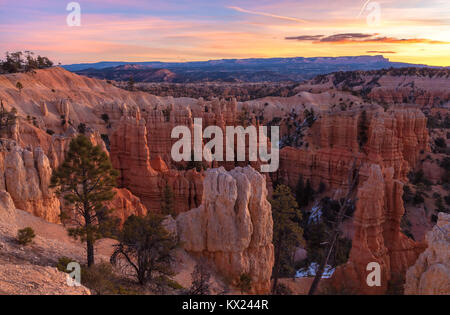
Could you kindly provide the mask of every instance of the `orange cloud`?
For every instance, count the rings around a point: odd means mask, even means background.
[[[344,33],[342,34],[337,34],[328,36],[320,35],[304,35],[292,37],[286,37],[285,40],[309,41],[315,43],[321,43],[344,44],[356,44],[361,43],[365,44],[376,43],[407,44],[450,44],[450,42],[439,41],[421,38],[413,38],[401,39],[393,37],[381,37],[376,34],[352,33]]]

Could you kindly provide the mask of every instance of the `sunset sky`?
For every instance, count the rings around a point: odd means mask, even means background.
[[[22,1],[0,0],[0,55],[6,51],[31,50],[64,64],[103,61],[190,61],[228,58],[342,56],[382,54],[393,61],[397,61],[445,66],[450,66],[450,0],[381,0],[377,1],[365,0],[188,0],[77,0],[81,7],[81,26],[69,27],[66,22],[67,15],[66,6],[71,1],[53,0],[32,0]]]

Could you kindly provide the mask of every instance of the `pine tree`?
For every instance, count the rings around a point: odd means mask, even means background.
[[[61,212],[61,218],[64,223],[70,223],[69,235],[86,243],[87,251],[87,261],[89,266],[94,265],[94,247],[95,241],[111,234],[116,223],[110,216],[112,210],[105,207],[104,203],[110,200],[114,197],[114,193],[113,189],[116,185],[116,179],[118,172],[114,170],[107,154],[98,146],[94,146],[85,135],[80,135],[71,141],[68,153],[63,163],[58,169],[53,172],[50,187],[57,188],[56,193],[64,198],[67,205],[73,207],[73,214],[66,211]]]
[[[291,192],[290,188],[284,185],[278,185],[273,194],[273,199],[271,200],[273,221],[274,222],[273,241],[275,249],[275,261],[273,269],[273,285],[272,292],[276,291],[278,279],[282,274],[283,269],[288,269],[286,265],[290,264],[290,258],[296,247],[304,243],[303,236],[303,231],[300,226],[295,222],[300,222],[302,215],[295,199]]]
[[[367,142],[368,140],[368,124],[369,124],[366,111],[364,110],[359,118],[358,125],[358,136],[357,136],[360,149],[362,149]]]
[[[5,109],[4,105],[2,100],[0,100],[0,137],[3,136],[7,136],[8,133],[11,126],[15,124],[17,117],[17,111],[14,107],[9,111]]]
[[[116,265],[121,257],[133,269],[138,282],[142,285],[152,282],[156,284],[164,283],[168,276],[172,276],[174,273],[172,269],[173,256],[171,251],[176,248],[178,244],[175,238],[167,232],[163,225],[164,216],[152,213],[148,213],[146,217],[130,216],[125,222],[118,238],[119,244],[114,247],[116,248],[111,258],[111,262]]]
[[[171,187],[170,187],[167,182],[163,190],[163,192],[161,206],[161,213],[165,215],[168,215],[175,216],[174,203],[174,193]]]
[[[309,203],[310,201],[314,199],[314,196],[315,192],[311,185],[311,183],[309,179],[307,180],[306,185],[304,184],[302,175],[300,175],[295,191],[296,200],[299,207],[306,207]]]
[[[305,195],[305,188],[303,178],[304,177],[300,174],[295,190],[295,194],[297,203],[300,207],[306,206],[304,205]]]
[[[127,86],[128,90],[132,91],[134,90],[134,86],[135,82],[132,76],[130,76],[128,83],[127,81]]]
[[[188,295],[210,295],[210,285],[211,287],[210,279],[211,275],[205,263],[200,263],[195,266],[194,270],[191,275],[192,277],[192,283],[190,289],[189,287]]]
[[[16,85],[16,87],[19,91],[20,93],[23,88],[23,86],[21,82],[17,82]]]
[[[244,273],[240,275],[238,283],[237,282],[237,286],[240,290],[242,295],[243,294],[246,292],[249,292],[252,288],[252,279],[250,274],[248,273]]]

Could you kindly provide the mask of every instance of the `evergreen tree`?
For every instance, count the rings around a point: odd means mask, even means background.
[[[360,149],[362,149],[367,142],[368,140],[368,124],[369,124],[367,116],[367,112],[364,110],[359,118],[358,125],[358,136],[357,136]]]
[[[125,222],[118,238],[119,242],[111,258],[111,263],[116,264],[122,258],[133,270],[138,281],[142,286],[150,282],[160,284],[166,280],[168,276],[172,276],[174,273],[171,267],[173,261],[172,250],[176,248],[177,242],[175,238],[167,232],[163,225],[164,216],[156,214],[150,213],[145,217],[130,216]]]
[[[93,146],[89,139],[85,135],[80,135],[71,141],[68,153],[63,163],[58,169],[53,172],[50,187],[57,188],[56,193],[63,197],[67,205],[73,206],[73,214],[66,211],[61,212],[61,221],[70,223],[69,235],[86,243],[87,251],[87,261],[89,266],[94,265],[94,244],[96,240],[111,235],[114,227],[117,222],[109,216],[112,210],[106,208],[103,204],[107,201],[112,200],[114,193],[113,189],[116,185],[116,178],[119,174],[113,168],[108,156],[99,146]]]
[[[19,91],[20,93],[23,88],[23,86],[21,82],[17,82],[16,85],[16,87]]]
[[[135,82],[132,75],[131,77],[130,75],[129,81],[127,83],[127,89],[131,91],[133,91],[134,90],[134,86]]]
[[[239,280],[237,286],[240,290],[242,295],[243,294],[246,292],[249,292],[252,288],[252,279],[249,273],[244,273],[240,275]]]
[[[300,207],[306,206],[304,204],[305,197],[306,199],[305,192],[305,188],[303,178],[304,177],[300,174],[295,190],[295,194],[297,203]]]
[[[302,175],[300,175],[296,188],[296,200],[299,207],[306,207],[313,198],[315,193],[315,192],[312,187],[309,178],[307,181],[305,186]]]
[[[191,275],[193,280],[190,288],[188,292],[189,295],[209,295],[210,293],[210,279],[211,275],[207,267],[204,263],[200,263],[202,264],[196,264],[195,268]]]
[[[167,215],[175,216],[174,201],[174,193],[171,187],[170,187],[167,182],[163,190],[163,192],[161,206],[161,210],[162,214]]]
[[[7,136],[8,133],[11,126],[15,124],[17,117],[17,111],[14,107],[9,111],[5,109],[4,105],[2,100],[0,100],[0,137],[3,136]]]
[[[284,185],[278,185],[273,194],[273,199],[271,200],[273,221],[274,222],[273,241],[275,249],[275,261],[273,269],[273,285],[272,292],[276,291],[278,279],[281,276],[287,276],[286,271],[293,272],[291,258],[296,247],[304,243],[303,236],[303,231],[296,222],[300,222],[302,215],[295,199],[291,192],[290,188]]]

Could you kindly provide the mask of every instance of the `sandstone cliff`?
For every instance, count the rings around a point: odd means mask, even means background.
[[[361,163],[376,164],[386,167],[392,167],[394,171],[394,178],[406,180],[406,175],[416,163],[420,152],[429,148],[425,117],[418,109],[396,110],[386,112],[377,108],[367,111],[367,142],[360,148],[358,141],[359,123],[362,111],[355,111],[343,113],[324,114],[314,123],[305,139],[309,145],[300,148],[286,147],[280,151],[280,169],[273,179],[278,179],[292,187],[296,186],[300,173],[306,181],[308,178],[316,189],[322,181],[330,189],[338,189],[346,185],[347,176],[353,160],[357,158]],[[362,174],[366,179],[367,174]]]
[[[123,188],[121,189],[114,189],[115,193],[114,199],[104,204],[110,209],[114,209],[112,215],[120,220],[120,223],[123,224],[128,217],[132,215],[141,216],[145,216],[147,213],[147,208],[141,203],[140,199],[132,194],[129,190]]]
[[[242,273],[249,273],[252,279],[254,293],[267,293],[270,288],[270,280],[274,259],[272,240],[272,233],[273,225],[270,204],[267,200],[267,191],[264,177],[250,167],[236,168],[228,172],[221,168],[207,170],[204,185],[203,200],[200,207],[180,214],[177,218],[177,222],[180,239],[185,249],[192,254],[206,258],[215,266],[217,270],[229,280],[232,284],[236,283]]]
[[[161,196],[166,183],[171,187],[174,193],[174,207],[177,212],[183,212],[197,206],[201,203],[203,175],[193,170],[181,171],[169,169],[161,156],[157,155],[151,158],[148,138],[152,138],[152,135],[148,135],[145,119],[139,120],[133,117],[123,117],[119,123],[111,138],[111,159],[114,167],[120,171],[119,185],[128,189],[134,194],[140,198],[149,211],[159,211],[162,201]]]
[[[446,295],[450,295],[450,214],[440,213],[436,226],[426,235],[427,248],[419,257],[415,264],[407,271],[406,275],[405,294],[420,295],[424,294],[431,295],[441,294]]]
[[[16,211],[14,203],[9,193],[3,190],[0,190],[0,221],[5,224],[12,226],[15,226],[16,216],[15,211]]]
[[[49,160],[42,150],[38,147],[34,149],[24,149],[17,145],[14,141],[2,139],[0,150],[0,189],[6,190],[11,196],[16,208],[21,209],[54,223],[59,222],[60,206],[59,200],[49,188],[52,171]]]
[[[349,259],[345,265],[338,267],[333,277],[334,286],[340,290],[347,290],[354,293],[371,294],[381,294],[386,293],[390,281],[395,277],[404,275],[408,267],[414,263],[421,251],[423,251],[423,246],[406,237],[400,230],[400,222],[404,212],[402,197],[403,191],[403,183],[393,178],[394,168],[381,169],[379,165],[371,165],[368,178],[358,189],[356,207],[353,219],[355,232],[352,242],[352,247]],[[369,273],[366,269],[370,262],[377,262],[381,268],[381,286],[369,287],[365,279]]]

